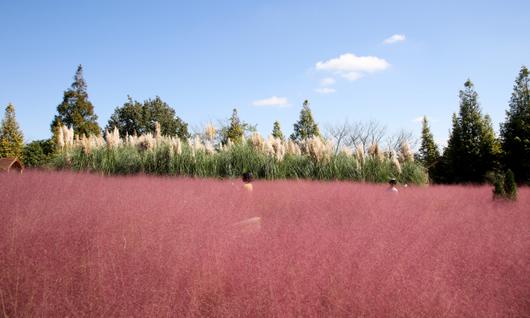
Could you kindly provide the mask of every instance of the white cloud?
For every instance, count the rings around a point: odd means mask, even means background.
[[[315,66],[317,70],[328,71],[341,76],[346,79],[351,81],[359,79],[368,73],[373,73],[378,71],[382,71],[388,68],[390,65],[386,60],[372,56],[357,56],[351,53],[347,53],[339,56],[339,57],[324,61],[317,62]]]
[[[392,44],[405,41],[406,40],[406,36],[402,34],[395,34],[390,37],[384,40],[383,43],[386,44]]]
[[[422,123],[423,121],[424,116],[419,116],[421,117],[417,117],[413,119],[413,122]]]
[[[257,106],[276,106],[280,107],[285,106],[289,106],[288,98],[282,97],[273,96],[265,99],[257,100],[253,102],[252,101],[252,105]]]
[[[364,74],[357,72],[351,72],[349,73],[343,74],[343,77],[348,80],[350,81],[354,81],[359,79],[363,77],[364,75]]]
[[[332,77],[325,77],[327,78],[323,78],[320,82],[321,86],[330,86],[334,84],[335,84],[336,80]]]
[[[323,88],[318,88],[315,90],[317,93],[324,94],[328,94],[335,93],[336,91],[336,89],[327,87],[321,87]]]

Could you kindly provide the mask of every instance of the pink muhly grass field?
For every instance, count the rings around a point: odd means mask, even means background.
[[[243,190],[241,181],[150,177],[107,177],[85,174],[28,171],[21,175],[0,174],[0,317],[88,316],[115,317],[196,317],[200,316],[243,317],[530,317],[530,188],[520,189],[517,203],[492,201],[490,187],[439,186],[401,188],[398,196],[385,192],[385,186],[339,182],[257,181],[253,193]],[[244,232],[233,223],[257,216],[262,217],[261,231]]]

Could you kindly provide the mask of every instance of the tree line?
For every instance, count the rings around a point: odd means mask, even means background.
[[[478,99],[478,95],[472,82],[468,79],[459,93],[460,100],[459,111],[452,116],[452,127],[447,145],[441,153],[435,143],[426,117],[423,120],[421,142],[421,146],[418,153],[418,158],[428,170],[431,179],[437,183],[481,183],[485,181],[494,182],[496,178],[503,175],[507,172],[514,175],[516,182],[520,184],[530,184],[530,114],[529,71],[524,65],[516,78],[506,114],[506,118],[500,127],[500,136],[496,136],[489,116],[482,113]]]
[[[480,183],[493,180],[495,176],[510,170],[519,184],[530,184],[530,114],[529,71],[524,65],[517,76],[509,103],[505,122],[501,124],[500,135],[496,136],[489,116],[483,114],[478,99],[478,95],[471,80],[467,80],[459,94],[460,100],[459,111],[453,114],[451,131],[447,146],[441,152],[435,142],[426,117],[423,118],[420,148],[414,157],[423,164],[433,183]],[[186,139],[192,136],[185,121],[176,115],[176,111],[159,97],[141,102],[134,100],[129,96],[123,105],[115,109],[103,130],[98,124],[94,108],[88,97],[87,86],[83,76],[83,67],[79,65],[75,74],[73,83],[64,93],[62,102],[57,106],[57,112],[50,126],[53,137],[57,134],[57,128],[63,125],[72,127],[77,136],[100,135],[117,127],[121,137],[155,132],[157,122],[165,135]],[[55,138],[34,141],[24,146],[22,133],[16,121],[14,105],[9,104],[6,108],[0,131],[0,157],[19,157],[29,166],[41,166],[55,153]],[[352,145],[360,144],[366,147],[380,142],[384,134],[384,127],[375,122],[364,124],[350,125],[345,122],[342,126],[328,127],[327,135],[335,141],[337,152],[341,144]],[[236,109],[233,110],[231,117],[221,124],[219,137],[222,144],[240,142],[245,134],[256,130],[256,126],[240,120]],[[313,117],[307,99],[303,104],[298,121],[294,125],[290,139],[296,142],[323,135]],[[390,147],[399,147],[412,136],[403,132],[388,141]],[[285,139],[279,122],[275,121],[273,125],[272,137]]]

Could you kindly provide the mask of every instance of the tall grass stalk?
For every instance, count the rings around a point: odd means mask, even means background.
[[[347,180],[367,182],[387,182],[390,177],[394,177],[401,183],[423,184],[427,183],[427,174],[424,168],[413,160],[405,146],[406,154],[384,153],[378,145],[371,145],[366,152],[364,147],[358,147],[354,150],[345,147],[335,154],[332,142],[318,138],[312,138],[297,144],[290,140],[284,141],[273,137],[265,138],[256,133],[240,143],[214,144],[214,127],[209,127],[205,138],[197,137],[184,141],[174,137],[161,136],[158,128],[156,135],[127,136],[121,140],[117,131],[107,132],[105,138],[92,136],[76,138],[72,145],[61,148],[51,164],[58,169],[72,169],[78,171],[93,171],[111,175],[118,174],[122,175],[142,173],[160,175],[173,175],[199,177],[217,177],[224,178],[239,177],[243,172],[250,171],[258,178],[267,179],[290,179]],[[73,140],[72,136],[68,135],[68,140]]]

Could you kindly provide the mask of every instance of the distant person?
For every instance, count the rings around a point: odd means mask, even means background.
[[[397,182],[395,178],[391,178],[389,181],[389,187],[386,192],[397,193],[399,192],[397,188],[396,189]]]
[[[239,229],[240,232],[244,234],[252,234],[260,232],[262,228],[262,218],[258,216],[254,216],[243,220],[239,222],[233,223],[233,227],[234,226]],[[247,215],[256,215],[253,211],[252,196],[243,195],[241,203],[241,209],[246,212]],[[246,191],[244,192],[250,193],[253,191],[253,187],[252,183],[253,179],[253,174],[250,172],[245,172],[242,176],[242,180],[244,184],[243,187]]]
[[[252,180],[253,182],[253,176],[251,172],[246,172],[244,173],[243,174],[242,179],[244,183],[244,186],[243,186],[247,191],[251,192],[253,189]]]

